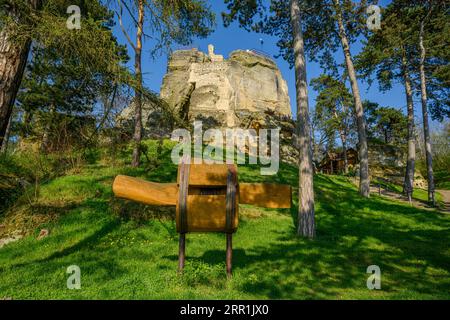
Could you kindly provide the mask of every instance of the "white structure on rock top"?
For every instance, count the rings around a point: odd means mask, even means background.
[[[216,55],[214,52],[214,46],[211,44],[209,44],[208,47],[208,55],[212,63],[213,62],[222,62],[224,61],[224,57],[221,55]]]

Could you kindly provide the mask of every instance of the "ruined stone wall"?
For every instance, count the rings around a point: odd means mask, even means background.
[[[191,122],[195,119],[200,119],[215,127],[241,127],[246,125],[250,118],[264,119],[264,114],[270,113],[280,117],[292,118],[287,85],[274,61],[268,58],[250,51],[237,50],[231,53],[228,59],[214,53],[214,48],[210,46],[208,55],[195,49],[175,51],[171,56],[168,63],[168,71],[164,78],[160,95],[165,100],[182,115],[186,117]]]
[[[202,120],[204,130],[211,128],[230,128],[253,129],[257,131],[262,128],[272,129],[280,128],[280,152],[282,160],[296,165],[298,158],[298,153],[295,147],[295,125],[292,119],[291,108],[287,84],[276,64],[273,60],[260,54],[245,50],[238,50],[231,53],[228,59],[214,53],[214,46],[209,46],[207,54],[196,49],[175,51],[169,58],[167,69],[160,92],[160,97],[183,119],[187,119],[191,125],[196,120]],[[171,131],[171,126],[164,123],[164,119],[151,103],[144,103],[142,108],[144,133],[144,137],[170,137]],[[134,108],[132,104],[119,115],[118,121],[123,128],[129,128],[130,137],[133,129]]]

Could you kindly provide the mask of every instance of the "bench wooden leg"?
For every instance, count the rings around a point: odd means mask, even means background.
[[[181,273],[183,271],[185,264],[185,243],[186,235],[184,234],[180,234],[179,241],[179,260],[178,271]]]
[[[232,234],[227,234],[227,241],[226,260],[226,267],[227,277],[230,278],[231,278],[232,274]]]

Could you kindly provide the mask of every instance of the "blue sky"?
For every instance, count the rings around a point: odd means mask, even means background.
[[[240,28],[236,22],[227,28],[224,27],[220,13],[227,10],[222,0],[211,1],[212,7],[216,14],[217,23],[215,32],[205,39],[195,39],[192,46],[197,47],[202,51],[207,52],[207,44],[214,44],[216,53],[224,55],[226,57],[233,51],[239,49],[250,49],[252,48],[261,49],[260,38],[264,39],[264,44],[262,50],[272,56],[278,53],[278,49],[276,46],[277,38],[255,33],[250,33]],[[168,55],[164,54],[154,59],[150,58],[151,43],[144,42],[143,68],[145,85],[154,91],[159,93],[163,77],[166,72]],[[364,81],[359,81],[362,99],[376,102],[383,106],[392,106],[405,111],[406,107],[404,89],[400,84],[397,84],[389,91],[385,93],[378,92],[378,86],[375,82],[370,89]],[[296,108],[295,87],[295,79],[294,70],[289,68],[289,64],[280,57],[276,62],[288,84],[291,101],[291,106],[294,116]],[[322,73],[320,66],[316,63],[308,62],[307,67],[307,72],[308,82]],[[114,33],[121,43],[127,43],[126,39],[117,23]],[[315,100],[317,93],[310,86],[309,93],[310,108],[314,110]],[[352,53],[357,54],[361,48],[361,43],[355,43],[352,47]],[[343,56],[340,49],[334,56],[339,63],[343,62]],[[421,123],[419,115],[419,102],[416,97],[416,111],[417,124]],[[129,53],[131,57],[130,68],[133,64],[133,51],[129,46]],[[387,5],[390,1],[384,0],[379,2],[381,6]],[[130,25],[129,18],[125,17],[124,20],[125,25]],[[130,35],[134,35],[135,31],[129,28]],[[175,45],[173,49],[177,48]]]

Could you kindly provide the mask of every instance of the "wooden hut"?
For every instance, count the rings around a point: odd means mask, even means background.
[[[344,172],[345,166],[345,158],[343,152],[337,153],[330,152],[326,154],[326,155],[320,163],[318,167],[319,172],[327,174],[336,174]],[[358,154],[356,150],[351,148],[347,150],[347,161],[349,167],[355,166],[358,162]]]

